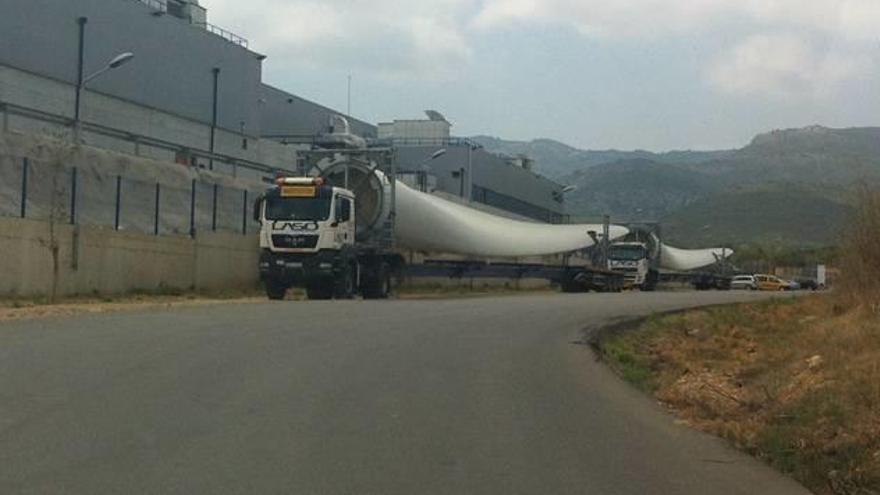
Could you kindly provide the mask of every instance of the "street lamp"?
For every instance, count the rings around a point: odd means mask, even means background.
[[[419,187],[422,192],[427,192],[427,163],[437,159],[443,156],[447,153],[447,149],[443,148],[437,150],[420,162],[417,171],[419,175]]]
[[[134,58],[134,54],[130,52],[123,52],[112,58],[103,68],[88,76],[84,76],[85,27],[88,21],[87,17],[81,17],[78,19],[79,29],[79,50],[77,80],[74,121],[78,129],[80,123],[82,91],[87,83],[107,72],[117,68],[129,62]]]
[[[84,79],[82,84],[84,85],[108,71],[119,67],[125,64],[134,58],[134,54],[130,52],[124,52],[113,58],[106,66],[85,78]]]

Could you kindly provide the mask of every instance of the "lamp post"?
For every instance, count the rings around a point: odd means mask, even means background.
[[[85,63],[85,28],[88,21],[88,17],[81,17],[77,20],[79,27],[78,60],[74,118],[75,131],[78,135],[81,119],[82,93],[88,83],[105,73],[126,64],[134,58],[134,54],[130,52],[124,52],[119,54],[109,61],[103,68],[85,77],[84,69]]]
[[[436,151],[426,158],[420,163],[418,167],[419,181],[419,187],[422,192],[427,192],[427,164],[432,161],[437,159],[443,156],[447,153],[447,149],[441,148]]]

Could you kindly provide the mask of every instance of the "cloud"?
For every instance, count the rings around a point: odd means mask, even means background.
[[[763,28],[806,28],[853,40],[872,40],[880,27],[880,3],[876,0],[591,0],[486,0],[473,23],[475,27],[486,29],[502,28],[514,25],[552,24],[570,26],[587,35],[614,39],[627,38],[646,38],[704,31],[714,31],[727,22],[744,20]]]
[[[475,28],[494,29],[518,25],[551,24],[569,26],[588,36],[614,39],[655,37],[689,30],[709,20],[717,19],[717,14],[729,4],[728,0],[499,0],[487,0],[472,23]]]
[[[473,3],[468,0],[433,0],[422,2],[410,2],[403,0],[326,0],[322,1],[258,0],[203,0],[203,5],[209,9],[210,21],[237,32],[250,39],[252,48],[270,55],[270,63],[297,67],[349,69],[392,78],[425,77],[446,78],[471,59],[472,51],[461,27],[460,18],[464,16],[464,8]]]
[[[870,61],[866,56],[841,51],[831,48],[821,48],[801,37],[789,34],[775,35],[757,35],[749,37],[719,57],[708,72],[708,79],[714,86],[727,93],[751,95],[762,94],[780,97],[821,96],[833,92],[839,84],[866,71],[870,66]]]
[[[309,69],[350,70],[395,79],[452,79],[473,60],[478,38],[491,31],[554,26],[571,28],[584,36],[610,42],[646,43],[660,38],[685,36],[697,42],[710,36],[733,40],[707,71],[711,83],[723,91],[750,93],[783,91],[798,87],[801,94],[829,87],[858,73],[880,30],[880,0],[415,0],[203,0],[212,21],[251,39],[253,48],[270,55],[269,63],[286,70]],[[837,51],[822,50],[817,42],[838,46]],[[797,33],[798,39],[780,33]]]

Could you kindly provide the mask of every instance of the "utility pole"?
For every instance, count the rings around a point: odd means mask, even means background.
[[[351,95],[352,81],[352,77],[350,73],[347,78],[347,110],[346,115],[351,116]]]
[[[74,122],[74,130],[75,138],[78,142],[80,122],[80,115],[82,91],[84,83],[84,61],[85,39],[85,30],[88,19],[87,17],[80,17],[77,19],[78,25],[78,64],[76,86]]]
[[[601,247],[602,257],[602,264],[603,268],[607,268],[608,262],[608,258],[610,230],[610,215],[604,215],[603,220],[603,230]]]
[[[213,79],[213,90],[212,113],[212,122],[210,132],[210,146],[209,150],[213,156],[215,149],[215,144],[216,132],[218,117],[218,98],[219,80],[220,68],[216,67],[212,69]],[[213,170],[214,160],[212,155],[209,161],[209,169]]]
[[[474,148],[473,143],[468,142],[468,158],[467,175],[468,179],[467,196],[466,198],[469,203],[472,200],[473,178],[473,160],[472,155]]]

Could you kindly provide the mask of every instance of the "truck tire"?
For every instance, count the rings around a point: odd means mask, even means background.
[[[306,295],[309,300],[327,300],[332,299],[333,293],[331,284],[321,281],[314,281],[306,284]]]
[[[383,262],[374,271],[365,282],[363,289],[363,295],[364,299],[385,299],[389,297],[392,291],[391,276],[391,271],[389,265]]]
[[[560,288],[563,293],[581,293],[588,292],[586,285],[577,280],[578,272],[564,272],[560,284]]]
[[[340,299],[350,299],[354,297],[355,291],[355,272],[354,268],[349,267],[342,273],[336,281],[334,293],[335,298]]]
[[[287,287],[283,283],[271,280],[267,280],[265,283],[265,288],[267,296],[271,300],[283,300],[285,297],[287,291]]]

